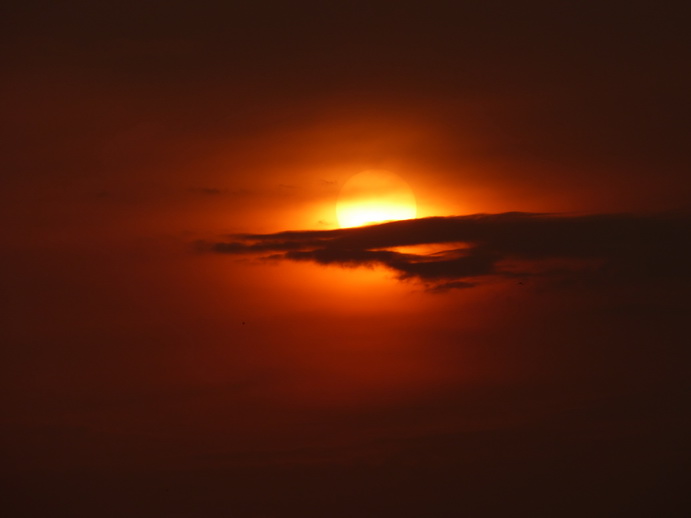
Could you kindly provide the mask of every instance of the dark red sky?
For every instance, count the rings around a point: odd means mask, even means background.
[[[2,486],[11,490],[3,517],[337,517],[678,516],[689,514],[684,479],[688,465],[689,221],[689,32],[681,4],[632,2],[198,2],[17,2],[2,11],[2,241]],[[370,168],[388,169],[405,178],[417,196],[419,221],[338,231],[334,209],[339,189],[351,175]]]

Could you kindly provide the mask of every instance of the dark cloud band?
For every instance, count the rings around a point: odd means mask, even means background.
[[[687,244],[691,228],[691,219],[685,215],[652,215],[606,214],[578,216],[511,212],[500,214],[481,214],[465,216],[423,218],[355,228],[323,231],[292,231],[269,234],[247,234],[230,236],[230,240],[211,244],[211,249],[217,253],[234,254],[258,254],[275,260],[309,261],[317,264],[350,267],[381,265],[393,270],[402,279],[416,279],[427,284],[434,290],[469,287],[489,276],[510,276],[554,273],[554,268],[545,266],[545,260],[566,260],[575,265],[597,265],[597,271],[614,277],[627,276],[688,276],[691,259],[691,247]],[[410,247],[418,245],[449,245],[445,251],[426,254],[400,251],[399,247]]]

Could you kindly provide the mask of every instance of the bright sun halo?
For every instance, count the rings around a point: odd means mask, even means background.
[[[345,183],[340,192],[337,204],[337,217],[341,228],[354,227],[394,220],[412,219],[416,217],[417,208],[415,197],[411,188],[401,177],[394,173],[383,170],[367,170],[354,175]]]

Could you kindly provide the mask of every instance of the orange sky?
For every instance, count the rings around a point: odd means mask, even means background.
[[[564,516],[661,516],[684,503],[681,465],[688,460],[687,321],[689,200],[687,28],[676,8],[626,4],[483,3],[289,2],[77,2],[61,5],[36,0],[9,7],[3,39],[4,77],[0,90],[3,126],[2,255],[2,483],[13,494],[6,516],[153,516],[261,518],[459,516]],[[337,232],[336,204],[340,190],[352,174],[382,168],[403,177],[416,194],[418,221]]]

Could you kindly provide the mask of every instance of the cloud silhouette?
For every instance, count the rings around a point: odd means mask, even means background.
[[[479,214],[466,216],[422,218],[354,228],[322,231],[291,231],[268,234],[244,234],[229,236],[230,240],[210,244],[213,252],[229,254],[255,254],[276,260],[305,261],[326,265],[349,267],[381,265],[395,272],[400,279],[411,279],[423,282],[433,291],[471,287],[492,276],[507,277],[582,273],[586,271],[610,278],[640,276],[689,276],[691,221],[687,215],[672,214],[652,215],[619,214],[571,215],[510,212],[499,214]],[[448,249],[433,253],[402,251],[401,247],[414,247],[418,245],[448,245]],[[554,260],[561,261],[557,267]]]

